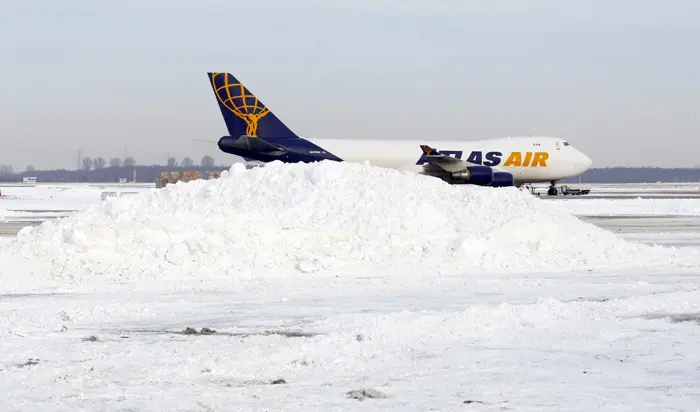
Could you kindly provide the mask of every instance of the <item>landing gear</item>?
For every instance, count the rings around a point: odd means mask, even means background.
[[[551,184],[547,192],[549,196],[556,196],[558,193],[557,189],[555,185],[556,182],[555,181],[551,181]]]
[[[527,190],[530,194],[539,196],[539,193],[536,192],[534,187],[532,185],[528,184],[521,184],[516,186],[520,191]]]

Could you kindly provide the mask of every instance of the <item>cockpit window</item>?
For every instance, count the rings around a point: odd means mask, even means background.
[[[569,146],[569,143],[567,142],[563,142],[564,147],[565,146]]]

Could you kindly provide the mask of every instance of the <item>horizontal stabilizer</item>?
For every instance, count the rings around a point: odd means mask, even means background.
[[[256,152],[268,153],[273,152],[284,152],[283,148],[268,142],[261,138],[256,136],[241,135],[239,138],[232,142],[232,146],[238,148]]]

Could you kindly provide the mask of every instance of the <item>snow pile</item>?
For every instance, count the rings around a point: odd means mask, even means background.
[[[300,272],[324,272],[329,274],[359,276],[468,274],[476,271],[535,270],[580,266],[638,265],[698,263],[697,255],[682,255],[680,250],[629,243],[515,188],[497,189],[465,185],[451,186],[438,179],[364,164],[325,162],[313,164],[273,164],[248,170],[236,164],[219,179],[180,183],[137,196],[112,199],[86,208],[70,217],[21,230],[16,241],[0,250],[0,278],[70,279],[81,282],[90,278],[114,281],[146,279],[219,278],[236,279],[253,276],[291,276]]]

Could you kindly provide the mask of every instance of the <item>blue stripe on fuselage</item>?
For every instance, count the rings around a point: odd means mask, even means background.
[[[325,160],[342,161],[342,159],[303,138],[274,138],[262,139],[265,141],[281,148],[281,152],[274,152],[270,153],[253,151],[233,146],[233,143],[238,139],[231,136],[224,136],[219,139],[218,145],[221,150],[227,153],[236,155],[244,158],[256,160],[264,162],[269,162],[277,160],[288,163],[321,161]]]

